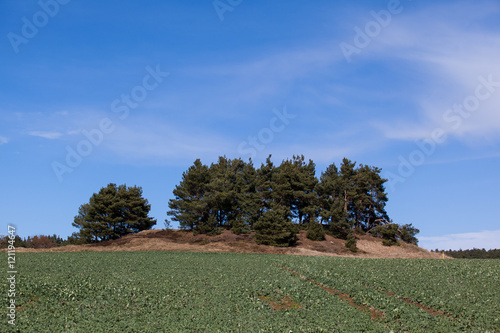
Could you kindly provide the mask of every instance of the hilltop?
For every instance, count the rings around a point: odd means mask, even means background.
[[[209,236],[200,234],[195,236],[192,232],[181,230],[146,230],[141,232],[124,236],[118,239],[96,244],[70,245],[46,249],[35,249],[17,248],[17,252],[72,252],[95,251],[173,251],[196,252],[224,252],[247,253],[261,253],[299,255],[328,256],[368,258],[442,258],[440,253],[432,253],[415,245],[401,242],[399,246],[383,247],[381,239],[368,235],[356,235],[358,252],[354,253],[345,248],[345,241],[327,235],[325,241],[313,241],[306,238],[306,231],[301,231],[298,235],[298,241],[295,246],[284,248],[256,244],[253,234],[246,234],[236,235],[227,230],[216,236]]]

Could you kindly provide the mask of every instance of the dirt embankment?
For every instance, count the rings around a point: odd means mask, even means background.
[[[252,234],[242,235],[236,235],[226,230],[220,235],[214,236],[198,235],[194,236],[191,232],[179,230],[149,230],[135,234],[131,234],[116,240],[96,244],[78,245],[72,245],[47,249],[31,249],[17,248],[17,252],[70,252],[93,251],[177,251],[200,252],[222,252],[255,253],[326,256],[372,258],[442,258],[441,254],[433,253],[414,245],[403,243],[398,246],[387,247],[382,245],[381,239],[366,235],[357,236],[357,245],[359,250],[356,254],[348,250],[345,246],[345,241],[327,235],[325,241],[312,241],[306,238],[306,233],[302,230],[298,235],[298,241],[295,246],[287,248],[281,248],[256,244]]]

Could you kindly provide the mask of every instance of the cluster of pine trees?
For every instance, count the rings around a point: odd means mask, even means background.
[[[199,158],[182,176],[182,180],[173,191],[175,198],[170,200],[168,214],[173,221],[177,221],[182,229],[191,230],[196,233],[217,234],[228,228],[237,234],[255,231],[257,243],[279,246],[289,246],[295,242],[297,232],[301,229],[308,229],[308,237],[315,239],[323,239],[325,232],[344,239],[351,237],[353,229],[365,231],[376,230],[381,235],[386,228],[375,228],[382,225],[391,226],[385,207],[388,198],[383,184],[387,181],[381,177],[379,168],[363,165],[359,165],[345,158],[339,167],[332,163],[317,179],[315,165],[312,160],[306,162],[303,155],[284,160],[279,166],[274,165],[270,155],[257,170],[250,159],[248,163],[240,159],[229,159],[221,157],[209,166],[202,164]],[[407,239],[416,244],[415,233],[419,231],[405,225],[405,231],[411,234]],[[402,228],[394,224],[394,230],[388,238],[397,239]]]
[[[311,160],[306,161],[303,155],[284,160],[280,165],[274,165],[270,155],[259,168],[255,168],[251,160],[220,158],[209,166],[202,164],[199,158],[182,176],[182,181],[173,190],[174,198],[169,201],[167,215],[183,229],[210,235],[220,234],[225,228],[236,234],[255,232],[256,243],[277,246],[290,246],[296,242],[299,230],[307,230],[307,237],[314,240],[323,240],[327,232],[335,237],[346,239],[346,246],[356,252],[355,231],[359,233],[369,232],[382,238],[385,245],[395,245],[399,240],[416,244],[417,240],[415,236],[419,231],[410,225],[400,226],[390,222],[385,206],[388,199],[383,185],[387,180],[380,177],[381,169],[356,163],[344,158],[339,167],[332,163],[317,179],[315,163]],[[56,236],[38,236],[24,240],[17,238],[17,246],[36,247],[49,247],[70,244],[95,243],[119,238],[127,234],[150,229],[156,224],[156,220],[148,216],[151,206],[142,195],[142,187],[110,184],[92,195],[88,203],[81,205],[72,225],[80,230],[64,241]]]

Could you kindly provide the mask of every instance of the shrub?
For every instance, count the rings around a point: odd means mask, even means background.
[[[396,238],[398,234],[399,225],[395,224],[390,223],[392,224],[381,225],[376,227],[369,232],[373,234],[382,237],[384,246],[388,246],[397,245],[398,243]]]
[[[251,228],[243,219],[239,214],[232,222],[231,225],[231,232],[237,235],[244,234],[248,234],[251,232]]]
[[[287,215],[286,209],[277,205],[273,205],[270,209],[266,211],[260,219],[254,224],[255,238],[257,244],[270,245],[280,247],[287,247],[295,244],[297,239],[296,235],[297,231],[296,228],[290,220]]]
[[[401,226],[398,231],[399,236],[401,240],[407,243],[418,245],[418,239],[414,236],[419,233],[419,229],[416,228],[411,225],[413,224],[407,224],[402,226]]]
[[[355,237],[352,233],[349,233],[347,237],[347,240],[345,244],[346,248],[353,252],[357,252],[358,250],[357,245],[357,241]]]
[[[353,226],[347,221],[338,221],[338,222],[330,224],[328,227],[328,233],[335,238],[337,238],[346,240],[349,234],[350,234],[350,230]]]
[[[314,222],[310,222],[308,228],[307,232],[306,237],[314,241],[321,241],[325,240],[325,231],[322,224],[320,223]]]
[[[396,241],[398,240],[392,239],[383,239],[382,242],[383,245],[386,246],[391,247],[389,246],[398,245],[400,244]]]
[[[216,219],[214,215],[210,215],[206,223],[201,223],[194,229],[193,233],[194,235],[201,234],[205,234],[209,236],[213,236],[218,235],[222,233],[223,229],[219,227]]]
[[[356,227],[355,229],[354,227],[354,234],[359,235],[364,235],[367,233],[363,230],[364,229],[360,227]]]

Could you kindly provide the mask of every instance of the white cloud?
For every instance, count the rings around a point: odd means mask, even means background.
[[[40,137],[48,139],[57,139],[64,135],[63,134],[58,132],[52,132],[34,131],[27,133],[32,136]]]
[[[204,161],[210,160],[214,160],[220,155],[229,154],[236,149],[231,146],[231,142],[223,137],[207,132],[194,129],[185,129],[169,125],[165,125],[159,124],[154,121],[139,122],[132,126],[128,126],[120,124],[116,124],[116,128],[113,133],[106,137],[103,143],[106,148],[112,151],[126,160],[140,163],[140,161],[155,164],[166,164],[175,163],[179,161],[188,162],[193,162],[196,158],[200,158]]]
[[[103,146],[130,163],[165,164],[190,163],[199,157],[204,164],[216,161],[218,157],[224,155],[230,158],[241,158],[246,161],[250,156],[257,166],[264,161],[270,153],[273,161],[277,163],[294,155],[304,155],[306,159],[311,159],[315,162],[328,164],[343,158],[370,149],[365,144],[352,142],[348,144],[336,137],[331,137],[323,133],[320,140],[318,136],[307,142],[306,138],[290,139],[287,130],[277,134],[275,139],[268,143],[258,142],[264,148],[260,151],[248,142],[248,136],[258,137],[257,133],[242,133],[225,134],[197,128],[187,128],[183,125],[167,124],[156,118],[136,119],[134,124],[130,123],[116,123],[114,132],[104,137]],[[256,157],[251,154],[241,151],[240,146],[244,142],[248,143],[244,148],[256,152]]]
[[[5,137],[0,136],[0,145],[3,144],[5,144],[9,142],[9,139]]]
[[[181,74],[186,77],[195,77],[203,83],[207,78],[212,82],[224,82],[209,89],[211,97],[215,92],[217,96],[217,104],[223,103],[229,105],[249,103],[253,104],[269,96],[279,96],[287,93],[292,85],[299,79],[305,79],[313,75],[325,73],[325,69],[334,64],[344,65],[345,60],[337,51],[336,47],[324,43],[320,45],[302,45],[300,49],[275,52],[264,53],[252,58],[238,59],[232,62],[199,67],[192,67],[181,70]],[[202,91],[207,91],[205,84]]]
[[[478,248],[480,249],[485,248],[486,250],[491,249],[500,249],[500,230],[493,231],[485,231],[469,233],[455,234],[433,237],[419,237],[419,246],[420,246],[429,250],[434,249],[446,250],[451,249],[453,250]]]
[[[78,129],[74,130],[69,130],[65,133],[68,135],[76,135],[81,134],[82,130],[81,129]]]
[[[481,139],[500,140],[500,115],[498,108],[500,104],[500,73],[497,56],[500,52],[500,32],[481,26],[500,11],[499,3],[489,2],[472,3],[458,2],[451,5],[439,5],[431,6],[417,12],[408,12],[403,19],[395,19],[377,39],[372,49],[361,55],[370,56],[376,55],[385,58],[396,58],[404,61],[406,70],[411,71],[417,80],[424,80],[419,91],[415,91],[414,101],[419,113],[418,119],[395,120],[390,123],[375,126],[388,138],[407,140],[413,140],[428,137],[434,129],[441,128],[451,135],[465,141]],[[455,105],[463,104],[465,99],[476,94],[476,89],[480,83],[479,77],[487,78],[491,77],[494,84],[494,91],[468,116],[461,116],[460,123],[443,119],[445,113]]]

